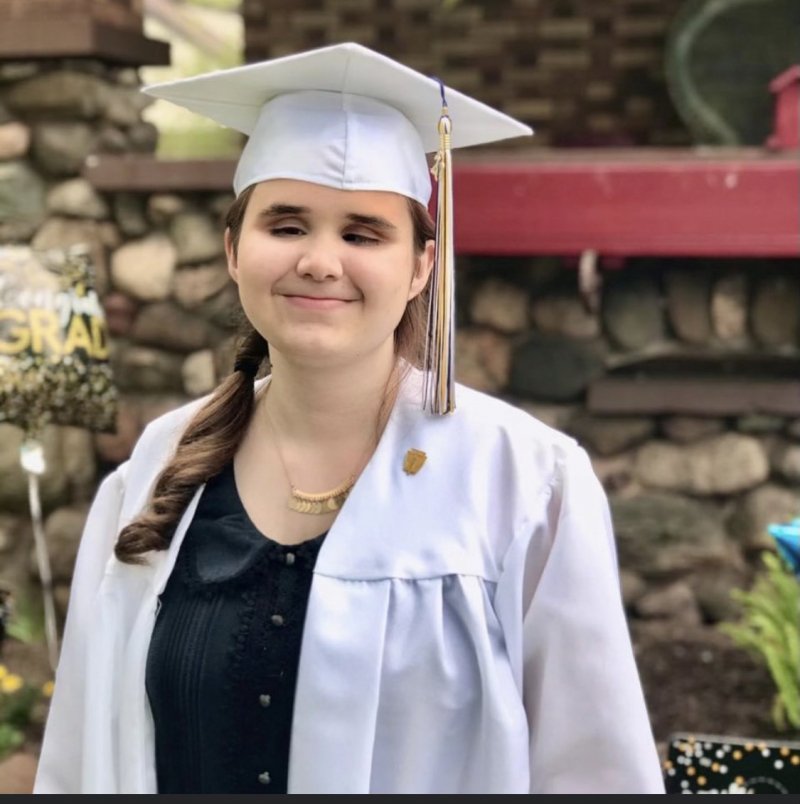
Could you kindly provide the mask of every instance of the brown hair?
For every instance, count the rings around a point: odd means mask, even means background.
[[[146,552],[168,549],[178,521],[198,488],[221,471],[234,456],[248,428],[255,405],[252,375],[260,369],[268,354],[268,343],[243,316],[235,364],[248,367],[250,371],[235,371],[223,381],[185,429],[169,462],[159,475],[154,486],[148,508],[121,531],[115,549],[116,559],[129,564],[143,564]],[[403,316],[395,331],[395,353],[398,360],[419,368],[424,358],[429,292],[427,288],[408,303]],[[419,202],[408,199],[413,228],[415,254],[422,255],[428,241],[434,239],[434,224],[427,210]],[[246,211],[254,188],[248,188],[233,203],[225,217],[235,253],[238,246]]]

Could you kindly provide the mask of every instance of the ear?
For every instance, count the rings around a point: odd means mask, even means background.
[[[228,271],[234,282],[238,284],[238,270],[237,259],[231,236],[230,229],[226,229],[224,235],[224,243],[227,262]]]
[[[427,284],[433,267],[435,254],[435,241],[431,240],[426,243],[424,252],[416,258],[416,263],[415,270],[409,290],[408,301],[410,301],[417,296],[423,291]]]

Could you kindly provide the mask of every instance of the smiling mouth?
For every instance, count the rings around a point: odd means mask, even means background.
[[[309,309],[330,309],[346,305],[355,300],[327,297],[313,297],[298,295],[285,295],[284,297],[292,305]]]
[[[309,296],[302,294],[283,294],[288,298],[295,298],[316,300],[325,301],[350,301],[350,299],[346,299],[338,297],[319,297]]]

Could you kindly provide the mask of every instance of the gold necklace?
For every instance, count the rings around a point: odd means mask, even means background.
[[[345,481],[330,491],[315,493],[302,492],[292,482],[278,443],[278,434],[265,403],[265,412],[275,440],[275,447],[291,490],[290,496],[287,502],[288,508],[302,514],[320,515],[338,511],[344,504],[356,482],[356,478],[353,474]]]

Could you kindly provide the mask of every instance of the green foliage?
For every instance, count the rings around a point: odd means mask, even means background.
[[[241,151],[242,137],[237,132],[219,127],[214,128],[199,124],[191,128],[166,128],[161,130],[158,148],[158,156],[164,159],[208,159],[237,158]]]
[[[27,684],[21,677],[11,673],[4,666],[0,664],[0,761],[24,742],[24,729],[30,723],[32,711],[42,694],[40,690]]]
[[[784,561],[772,553],[765,553],[763,557],[764,568],[750,591],[734,590],[733,595],[742,605],[742,613],[739,622],[722,624],[721,628],[741,647],[768,666],[777,690],[772,714],[777,729],[800,728],[800,586],[792,571]]]
[[[24,735],[19,729],[12,726],[12,725],[0,722],[0,761],[10,754],[24,742]]]
[[[39,630],[33,622],[27,619],[17,618],[8,625],[7,629],[7,633],[9,637],[23,643],[29,644],[36,641]]]
[[[32,709],[40,697],[40,692],[36,688],[26,684],[19,691],[12,695],[4,695],[0,693],[7,700],[0,704],[0,716],[4,725],[21,729],[30,724]]]
[[[7,633],[9,637],[26,644],[43,641],[45,637],[44,617],[43,608],[39,596],[25,595],[16,600],[10,621],[7,626]]]
[[[145,68],[142,75],[145,83],[152,84],[229,68],[241,64],[243,56],[243,28],[237,14],[240,4],[237,0],[172,0],[175,12],[166,18],[154,14],[146,28],[147,33],[157,39],[169,40],[172,46],[172,64],[167,68]],[[240,154],[243,142],[242,135],[160,100],[143,115],[159,128],[158,156],[165,159],[235,158]]]

